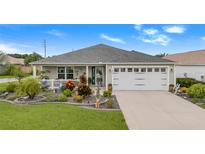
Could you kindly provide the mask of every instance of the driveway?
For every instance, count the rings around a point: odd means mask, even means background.
[[[10,82],[17,81],[17,79],[13,78],[2,78],[4,79],[0,79],[0,83]]]
[[[194,104],[191,103],[179,97],[167,92],[157,91],[115,91],[115,93],[129,128],[129,129],[152,130],[180,130],[205,129],[205,109],[203,109]]]

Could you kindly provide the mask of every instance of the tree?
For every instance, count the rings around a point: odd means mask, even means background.
[[[25,64],[27,64],[27,65],[32,62],[35,61],[37,61],[44,58],[40,55],[34,52],[35,53],[33,53],[29,55],[25,58]]]
[[[6,56],[6,54],[2,51],[0,51],[0,64],[4,64],[2,63]]]
[[[160,57],[164,57],[168,55],[167,53],[161,53],[154,56]]]

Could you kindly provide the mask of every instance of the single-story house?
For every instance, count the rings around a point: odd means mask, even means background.
[[[2,59],[0,63],[0,74],[4,74],[6,70],[6,65],[9,64],[15,65],[19,67],[25,66],[24,65],[24,59],[20,58],[16,58],[8,55],[3,55]]]
[[[163,57],[163,59],[171,60],[176,62],[176,77],[179,78],[183,78],[187,77],[194,78],[197,80],[201,81],[205,81],[205,50],[199,50],[197,51],[192,51],[181,53],[174,54]]]
[[[99,85],[107,88],[108,84],[112,84],[114,90],[168,90],[169,84],[175,84],[175,73],[174,66],[175,62],[135,51],[128,51],[121,49],[102,44],[100,44],[74,51],[44,59],[31,63],[33,67],[33,76],[36,77],[36,66],[41,66],[42,70],[47,73],[49,79],[75,80],[79,80],[79,78],[82,74],[86,74],[87,79],[90,81],[93,86]]]

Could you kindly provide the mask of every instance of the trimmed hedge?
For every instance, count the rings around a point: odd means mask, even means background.
[[[192,78],[177,78],[176,81],[179,85],[180,83],[180,87],[187,87],[188,88],[195,84],[202,83],[200,84],[205,84],[204,82],[198,81]]]

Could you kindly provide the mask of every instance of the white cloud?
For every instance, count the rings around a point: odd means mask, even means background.
[[[19,50],[9,45],[5,44],[0,44],[0,51],[2,51],[6,53],[14,53],[19,51]]]
[[[64,37],[66,34],[58,30],[54,29],[50,30],[45,33],[58,37]]]
[[[163,34],[159,34],[161,35],[152,36],[154,37],[145,38],[141,38],[142,41],[146,43],[150,43],[158,45],[166,46],[170,41],[171,39],[167,36]]]
[[[153,35],[158,33],[158,30],[156,29],[151,28],[149,29],[144,29],[143,32],[148,35]]]
[[[202,37],[200,38],[205,41],[205,36],[204,36]]]
[[[0,43],[0,51],[2,51],[8,54],[18,53],[19,54],[27,54],[25,53],[29,54],[32,52],[25,52],[19,48],[14,47],[13,44],[10,44]],[[19,44],[20,47],[22,44]]]
[[[163,30],[166,32],[171,33],[180,33],[178,34],[183,33],[184,33],[186,29],[184,27],[180,26],[166,26],[162,28],[164,29]]]
[[[134,27],[136,30],[140,31],[142,27],[142,25],[140,24],[135,24]]]
[[[118,43],[125,44],[126,42],[119,38],[117,38],[111,37],[105,34],[101,34],[100,36],[103,40],[104,39],[114,42]]]

